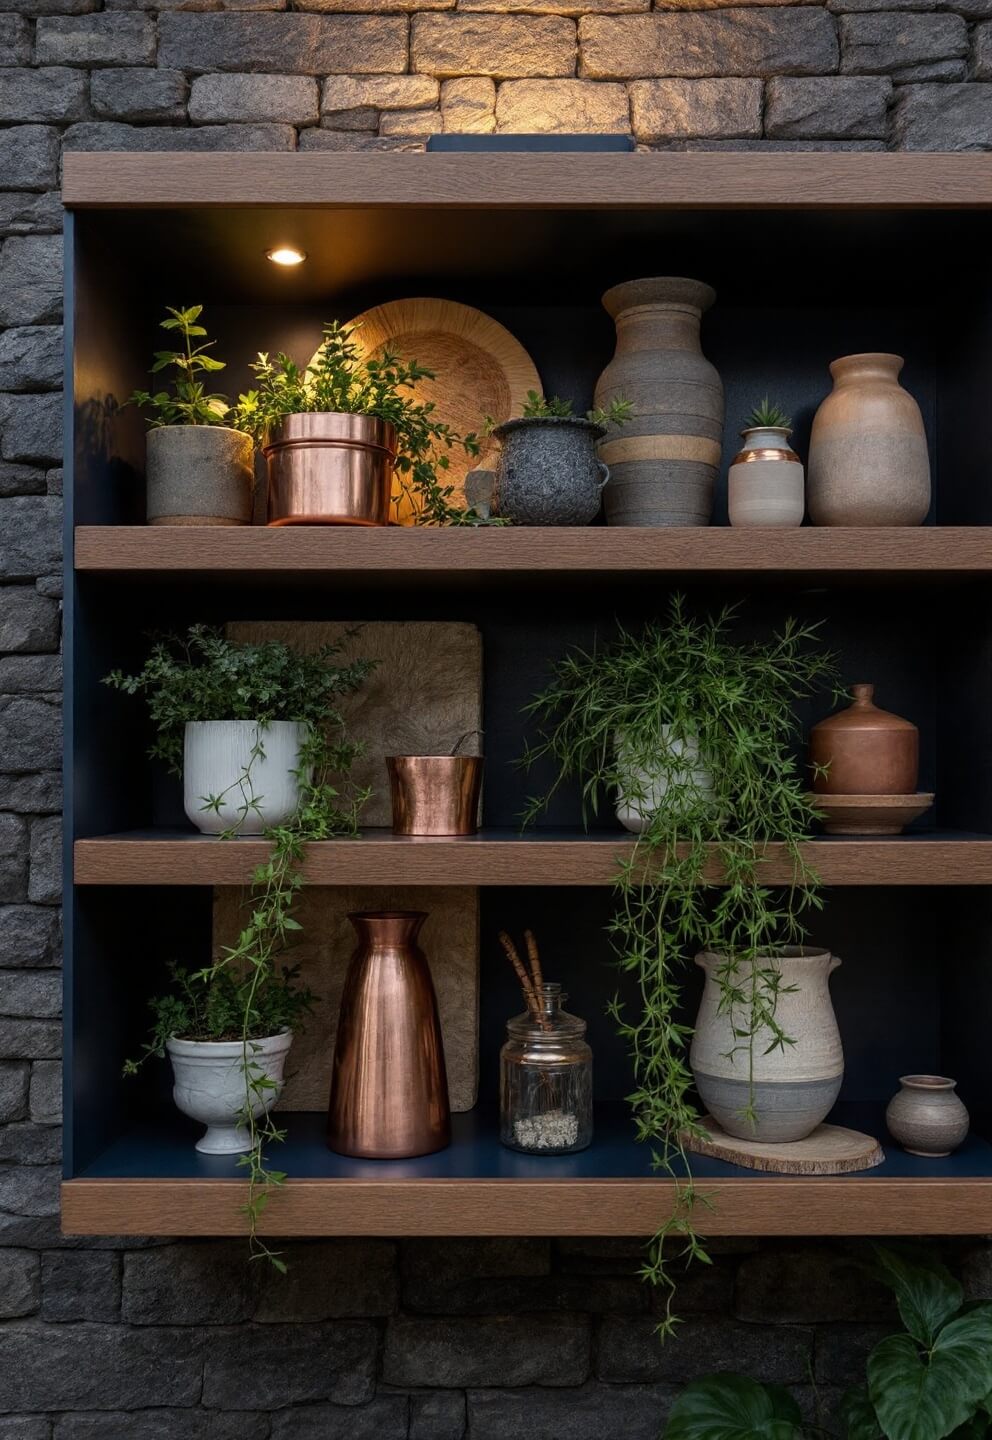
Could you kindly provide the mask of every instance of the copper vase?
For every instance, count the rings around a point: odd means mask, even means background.
[[[396,446],[396,428],[374,416],[324,412],[290,414],[278,425],[263,448],[268,470],[268,523],[274,526],[308,524],[383,526],[388,524]]]
[[[328,1122],[328,1147],[342,1154],[373,1159],[401,1159],[443,1150],[450,1142],[450,1114],[443,1045],[435,994],[427,962],[416,941],[427,914],[417,911],[355,913],[349,916],[360,941],[348,971],[341,1000],[333,1063]]]
[[[443,756],[393,756],[386,759],[390,783],[394,834],[428,836],[469,836],[477,832],[483,760],[478,756],[447,755]]]
[[[919,761],[919,736],[917,727],[910,722],[875,706],[873,702],[874,685],[857,684],[852,687],[853,705],[813,726],[810,735],[810,761],[814,768],[813,789],[818,794],[869,796],[873,795],[906,796],[916,792]]]

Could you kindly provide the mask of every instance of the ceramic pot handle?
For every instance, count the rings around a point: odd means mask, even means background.
[[[832,953],[831,955],[828,973],[831,973],[843,963],[841,957]]]
[[[596,463],[603,477],[599,486],[600,492],[604,489],[610,478],[610,472],[608,466],[602,461],[597,459]]]

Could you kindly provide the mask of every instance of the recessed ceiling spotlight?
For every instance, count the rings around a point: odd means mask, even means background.
[[[293,247],[287,246],[279,246],[266,252],[267,258],[275,264],[286,267],[291,267],[303,263],[306,258],[306,253]]]

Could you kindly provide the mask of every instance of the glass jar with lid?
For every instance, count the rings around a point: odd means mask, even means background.
[[[537,1008],[507,1021],[507,1039],[501,1050],[500,1069],[501,1142],[521,1152],[559,1156],[581,1150],[591,1143],[593,1126],[592,1079],[592,1051],[585,1040],[586,1022],[561,1008],[566,998],[559,984],[546,983],[537,987]]]

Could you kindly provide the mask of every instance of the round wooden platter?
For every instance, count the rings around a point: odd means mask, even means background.
[[[487,444],[483,431],[487,415],[497,424],[520,414],[529,390],[542,390],[540,376],[529,354],[506,328],[480,310],[444,299],[414,298],[386,303],[362,313],[349,323],[359,327],[354,340],[368,358],[388,349],[406,361],[415,360],[435,373],[435,379],[419,381],[411,392],[420,402],[434,402],[436,417],[460,435],[477,433],[483,452],[475,458],[458,446],[448,449],[449,468],[441,478],[444,484],[453,484],[457,495],[462,495],[464,478],[470,469],[495,465],[496,441]],[[400,521],[410,523],[410,506],[400,507]]]
[[[844,1127],[822,1124],[803,1140],[778,1144],[751,1140],[743,1140],[727,1135],[710,1116],[706,1115],[699,1122],[705,1136],[685,1135],[686,1150],[745,1168],[772,1173],[823,1176],[850,1173],[874,1168],[884,1161],[884,1151],[874,1136]]]

